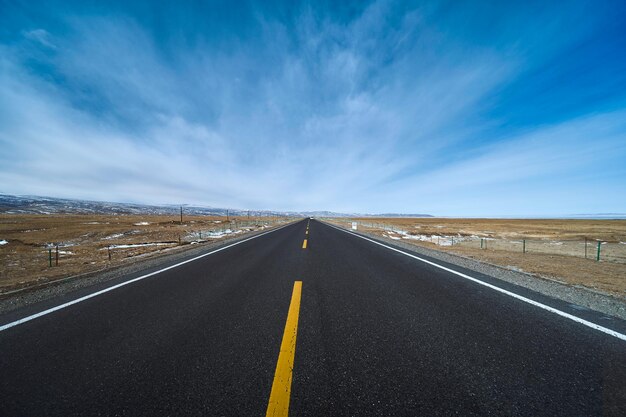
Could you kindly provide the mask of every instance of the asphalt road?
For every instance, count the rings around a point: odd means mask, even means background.
[[[597,330],[319,222],[305,220],[0,331],[0,416],[265,416],[279,358],[290,354],[280,347],[289,326],[287,315],[295,311],[297,323],[291,390],[288,396],[290,416],[398,416],[475,415],[573,416],[626,415],[626,341]],[[450,267],[549,305],[576,313],[576,308],[459,268]],[[41,310],[90,293],[86,290],[0,318],[0,325]],[[295,281],[302,281],[300,308],[291,307]],[[579,312],[589,320],[599,322],[603,318],[591,312]],[[609,326],[623,333],[624,323],[613,321]]]

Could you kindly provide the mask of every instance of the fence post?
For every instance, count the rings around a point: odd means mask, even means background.
[[[111,252],[110,245],[107,246],[108,256],[108,260],[111,261],[112,256]]]
[[[451,237],[451,246],[455,245],[454,244],[454,239],[455,238]]]
[[[526,253],[526,241],[527,240],[523,239],[523,253]]]
[[[49,248],[49,267],[52,267],[52,250],[53,249]]]
[[[480,241],[480,248],[483,249],[483,238],[481,238]]]
[[[59,247],[60,246],[56,245],[56,256],[55,263],[57,267],[59,263]]]
[[[601,244],[601,241],[598,241],[597,250],[597,254],[596,261],[600,261]]]
[[[585,253],[585,259],[587,259],[587,237],[585,237],[584,249]]]

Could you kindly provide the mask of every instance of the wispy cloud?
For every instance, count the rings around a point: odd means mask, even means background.
[[[14,32],[0,36],[0,191],[101,199],[162,203],[182,202],[256,208],[428,212],[447,215],[530,214],[562,214],[587,211],[619,211],[626,203],[626,173],[619,162],[626,160],[624,113],[626,94],[626,76],[593,87],[593,97],[573,109],[558,102],[591,95],[586,79],[599,70],[583,65],[584,58],[566,61],[568,79],[556,80],[570,86],[580,83],[582,91],[561,90],[557,81],[547,92],[545,74],[555,74],[556,56],[613,30],[605,9],[588,9],[583,1],[567,11],[526,6],[474,14],[475,5],[449,8],[445,3],[416,7],[381,0],[348,12],[305,4],[288,10],[260,4],[231,16],[232,11],[167,9],[165,21],[146,3],[140,11],[116,5],[108,12],[72,5],[61,15],[50,9],[48,18],[13,19]],[[581,197],[596,181],[594,204]],[[616,75],[626,60],[606,59]],[[29,9],[4,14],[28,17]],[[570,23],[585,15],[584,25],[572,27]],[[551,195],[559,195],[559,202],[545,201]]]
[[[32,30],[24,31],[23,34],[25,38],[38,43],[48,48],[56,49],[56,46],[52,43],[50,34],[46,30],[42,29],[34,29]]]

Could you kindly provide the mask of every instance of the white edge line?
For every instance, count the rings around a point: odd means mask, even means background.
[[[604,333],[622,340],[626,342],[626,335],[565,312],[533,300],[470,276],[419,257],[368,238],[325,222],[322,223],[341,231],[368,241],[391,250],[402,254],[451,273],[509,296],[563,317]]]
[[[279,230],[294,223],[290,223],[280,227],[248,238],[228,245],[187,260],[180,262],[170,266],[132,279],[112,286],[65,303],[17,320],[4,325],[0,326],[0,332],[10,328],[62,309],[89,299],[121,287],[152,276],[194,261],[221,251],[245,242],[262,236]]]

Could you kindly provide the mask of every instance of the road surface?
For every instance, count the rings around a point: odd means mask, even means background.
[[[624,415],[626,408],[626,346],[624,324],[495,280],[438,261],[433,265],[314,220],[306,219],[183,264],[145,276],[139,274],[71,294],[0,317],[0,416],[262,416],[268,414],[298,416],[405,416],[470,415],[579,416]],[[439,265],[494,285],[506,293],[443,269]],[[587,320],[581,324],[567,314]]]

